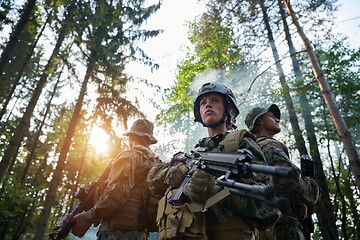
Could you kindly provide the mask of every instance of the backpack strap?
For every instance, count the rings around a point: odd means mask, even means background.
[[[256,142],[258,143],[267,139],[268,139],[268,137],[262,136],[256,138]]]

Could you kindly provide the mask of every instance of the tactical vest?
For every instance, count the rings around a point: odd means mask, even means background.
[[[133,154],[139,154],[143,157],[144,161],[148,161],[150,163],[148,169],[142,169],[138,173],[135,180],[134,187],[131,189],[129,198],[122,208],[123,211],[114,214],[110,219],[104,219],[101,225],[101,230],[119,230],[142,231],[146,230],[153,232],[157,232],[157,227],[155,222],[156,216],[156,211],[153,209],[156,209],[158,200],[154,200],[147,186],[146,181],[147,175],[149,171],[154,164],[155,159],[150,159],[146,152],[141,149],[135,147],[135,148],[127,150],[135,153]]]
[[[222,233],[229,233],[235,229],[238,230],[236,239],[247,240],[251,240],[255,239],[255,235],[256,229],[245,222],[239,217],[235,216],[231,217],[228,222],[219,224],[212,214],[206,210],[231,194],[229,192],[226,188],[210,198],[203,204],[192,203],[186,204],[181,207],[177,208],[172,207],[167,201],[178,189],[173,190],[166,193],[166,194],[159,202],[157,218],[157,222],[159,229],[158,240],[169,239],[174,239],[178,240],[183,239],[232,239]],[[214,152],[237,152],[239,146],[244,137],[247,136],[254,138],[252,134],[244,130],[239,130],[227,134],[225,138],[220,142],[217,148],[213,149]]]

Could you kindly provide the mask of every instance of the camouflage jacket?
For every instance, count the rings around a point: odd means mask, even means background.
[[[297,176],[293,178],[289,179],[277,177],[273,177],[273,183],[279,197],[280,196],[287,197],[291,202],[293,206],[293,210],[291,208],[287,214],[288,216],[296,218],[296,209],[295,205],[299,204],[303,204],[313,206],[319,200],[320,192],[320,188],[316,182],[312,178],[308,177],[300,177],[301,170],[290,162],[288,149],[284,144],[280,142],[273,138],[269,138],[265,136],[261,135],[256,135],[258,143],[265,156],[268,165],[275,166],[287,166],[292,167],[296,170]]]
[[[144,209],[150,196],[150,192],[147,187],[146,182],[147,174],[154,164],[160,161],[150,149],[144,146],[138,145],[121,153],[111,162],[109,175],[106,182],[106,186],[101,196],[92,209],[94,218],[102,219],[102,228],[109,229],[143,230]]]

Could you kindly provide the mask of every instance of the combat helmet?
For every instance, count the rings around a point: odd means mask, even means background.
[[[229,88],[224,85],[216,83],[204,83],[199,90],[197,95],[194,101],[194,112],[195,122],[200,122],[205,127],[215,128],[220,125],[226,121],[228,122],[228,129],[236,129],[236,117],[239,113],[237,106],[236,99],[233,93]],[[224,97],[225,101],[225,110],[224,115],[221,120],[217,123],[208,125],[203,122],[201,118],[200,111],[200,100],[202,96],[209,93],[219,93]]]
[[[275,104],[271,104],[270,107],[266,108],[260,107],[256,107],[250,110],[250,111],[246,116],[244,121],[250,132],[253,130],[256,120],[262,115],[269,111],[270,112],[272,112],[277,119],[280,119],[281,117],[281,113],[279,107]]]

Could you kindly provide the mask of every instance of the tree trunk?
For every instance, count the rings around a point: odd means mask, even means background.
[[[289,0],[284,0],[285,4],[288,9],[288,11],[305,46],[312,68],[315,76],[319,84],[323,97],[328,108],[330,112],[332,118],[334,122],[340,138],[342,141],[349,160],[350,169],[354,175],[356,184],[359,189],[360,187],[360,162],[359,155],[355,147],[351,134],[348,129],[346,124],[338,108],[335,100],[329,85],[324,74],[323,73],[319,63],[312,46],[309,40],[306,36],[302,28],[299,23],[297,18],[292,8]]]
[[[301,130],[300,129],[297,116],[296,115],[293,104],[290,94],[289,88],[286,82],[284,73],[282,67],[277,49],[275,43],[270,25],[267,10],[264,4],[264,1],[260,0],[259,3],[263,14],[263,18],[266,30],[267,30],[269,43],[271,47],[276,65],[277,70],[282,88],[283,95],[289,115],[289,119],[292,127],[293,134],[295,138],[297,148],[301,156],[302,155],[307,154],[307,151],[304,139],[303,139]]]
[[[35,107],[43,89],[47,81],[48,76],[52,72],[55,65],[55,57],[59,54],[61,46],[69,30],[67,25],[68,23],[65,18],[65,23],[62,28],[59,34],[58,40],[45,68],[35,89],[33,94],[20,122],[14,131],[14,134],[11,139],[5,151],[0,164],[0,181],[2,180],[7,168],[9,167],[12,158],[17,150],[20,146],[24,136],[29,127],[31,118]],[[67,14],[67,18],[71,15]]]
[[[42,35],[43,31],[44,31],[47,24],[48,23],[50,22],[51,16],[51,12],[50,14],[43,26],[35,41],[32,45],[30,49],[30,51],[28,51],[26,57],[22,66],[20,70],[14,83],[13,83],[9,93],[8,93],[4,103],[2,106],[2,108],[0,114],[0,120],[1,120],[6,111],[8,105],[15,91],[15,90],[19,83],[23,73],[27,65],[27,64],[31,58],[32,55],[39,40]],[[0,76],[0,81],[1,79],[1,74]]]
[[[356,198],[356,194],[354,194],[353,189],[351,189],[351,186],[355,186],[352,184],[354,183],[349,181],[350,177],[350,173],[345,177],[346,195],[348,196],[349,200],[350,207],[351,209],[353,222],[355,229],[355,230],[353,233],[354,237],[355,235],[354,239],[360,239],[360,218],[359,213],[357,209],[358,204],[357,203]]]
[[[23,184],[25,181],[26,176],[28,172],[30,165],[35,154],[36,149],[42,130],[43,127],[47,118],[48,113],[50,112],[51,104],[52,101],[56,93],[58,84],[59,84],[60,80],[61,72],[58,77],[57,81],[54,86],[49,100],[42,120],[38,128],[35,138],[34,138],[30,152],[27,156],[26,158],[25,165],[22,175],[20,179],[20,180]],[[63,70],[62,68],[61,73]]]
[[[39,200],[37,199],[43,199],[43,194],[42,190],[37,190],[32,196],[33,200],[29,207],[28,207],[24,210],[24,214],[21,216],[21,220],[19,221],[15,231],[14,230],[12,240],[15,240],[20,239],[20,236],[25,233],[28,228],[29,227],[31,222],[35,219],[33,217],[35,210],[39,207],[38,204]],[[48,153],[46,153],[44,159],[40,165],[37,170],[37,172],[31,182],[30,185],[35,186],[37,186],[38,179],[40,175],[42,170],[46,168],[48,156]],[[13,228],[15,229],[14,225]]]
[[[334,214],[333,207],[331,201],[328,187],[325,174],[323,170],[323,167],[319,152],[317,140],[311,114],[311,107],[304,91],[300,91],[299,95],[299,99],[303,118],[304,119],[305,127],[310,148],[310,156],[314,159],[315,165],[315,180],[320,186],[322,190],[321,199],[317,205],[316,210],[317,215],[319,222],[319,226],[321,230],[322,235],[324,239],[332,239],[337,238],[338,235],[336,227],[336,218]],[[296,82],[300,84],[297,85],[303,85],[299,63],[295,55],[296,53],[286,19],[285,11],[283,5],[282,0],[278,0],[278,3],[286,37],[288,44],[293,66],[295,77]],[[327,235],[329,234],[333,235],[329,238]],[[325,229],[334,229],[330,231]],[[333,209],[330,212],[329,209]]]
[[[69,126],[67,130],[66,136],[62,147],[60,153],[56,168],[47,193],[45,201],[45,205],[43,209],[39,220],[34,238],[34,240],[43,240],[47,227],[47,223],[50,215],[51,209],[55,202],[55,200],[57,189],[61,182],[62,172],[65,166],[65,162],[67,157],[68,152],[70,148],[77,124],[81,116],[81,111],[84,97],[86,93],[87,84],[89,80],[92,73],[94,63],[90,62],[88,65],[87,70],[81,89],[78,99],[75,106],[74,112],[70,121]]]
[[[81,155],[80,160],[79,168],[77,172],[78,172],[74,182],[73,187],[71,190],[71,196],[74,196],[76,192],[79,188],[80,183],[83,172],[83,168],[85,164],[86,155],[88,150],[89,145],[90,137],[93,127],[94,123],[92,123],[86,139],[85,147]],[[75,197],[72,197],[70,201],[69,208],[70,211],[73,207],[75,202]]]
[[[10,183],[9,178],[10,180],[11,173],[13,170],[15,159],[16,161],[15,157],[13,157],[10,162],[10,167],[8,168],[6,173],[2,181],[0,192],[0,196],[2,196],[5,191],[7,184]],[[18,149],[17,149],[14,155],[17,155],[18,151]]]
[[[0,58],[0,75],[2,75],[4,68],[4,67],[9,59],[11,53],[19,39],[19,37],[25,27],[25,26],[29,19],[30,15],[34,8],[36,0],[28,0],[27,4],[24,11],[10,36],[10,38],[4,49]]]

